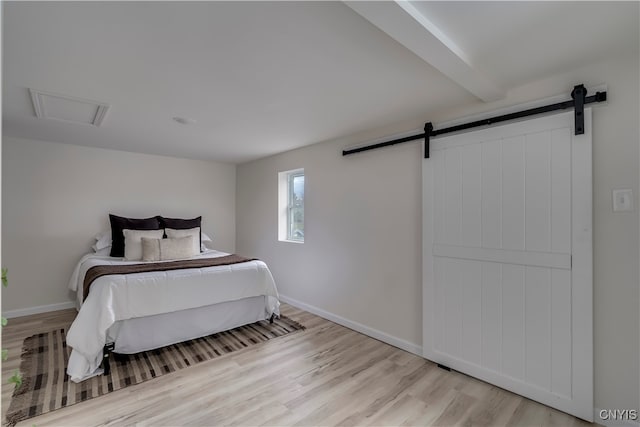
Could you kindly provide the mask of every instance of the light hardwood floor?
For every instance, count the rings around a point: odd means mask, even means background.
[[[341,425],[345,426],[360,425],[480,425],[577,426],[590,424],[563,413],[457,372],[447,372],[428,361],[311,314],[283,304],[282,313],[306,326],[307,330],[276,339],[122,390],[27,420],[18,425],[28,426],[161,425]],[[73,309],[11,320],[3,330],[3,348],[9,348],[11,358],[2,366],[2,413],[3,421],[11,397],[12,387],[5,381],[19,365],[20,348],[24,338],[35,333],[69,325],[75,316]]]

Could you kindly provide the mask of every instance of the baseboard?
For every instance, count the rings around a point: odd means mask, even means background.
[[[27,308],[22,309],[10,310],[3,312],[2,315],[6,318],[13,318],[43,313],[67,309],[75,308],[75,303],[71,301],[61,303],[38,306]]]
[[[284,295],[280,294],[280,300],[286,303],[331,321],[393,346],[417,355],[422,357],[422,350],[421,346],[415,344],[399,338],[390,335],[357,322],[345,318],[311,305],[307,304]]]
[[[598,408],[594,408],[594,423],[599,424],[606,427],[640,427],[640,413],[636,412],[636,420],[625,419],[619,420],[607,419],[603,419],[601,416],[602,410]]]

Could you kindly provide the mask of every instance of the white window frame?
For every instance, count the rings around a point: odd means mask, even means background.
[[[304,168],[291,170],[278,173],[278,241],[304,244],[304,236],[301,238],[295,238],[292,234],[292,225],[293,196],[293,181],[295,177],[304,176]],[[303,203],[303,211],[304,209],[304,201]]]
[[[297,238],[293,236],[293,220],[294,198],[294,179],[298,177],[304,177],[304,170],[297,170],[299,171],[288,173],[288,201],[287,224],[287,240],[292,241],[300,242],[304,242],[304,234],[302,238]],[[303,202],[302,209],[304,213],[304,200]],[[303,223],[303,231],[304,229],[304,221]]]

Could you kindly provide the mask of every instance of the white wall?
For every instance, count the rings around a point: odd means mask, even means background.
[[[237,217],[237,251],[259,257],[268,263],[281,293],[413,343],[420,343],[421,301],[420,297],[421,277],[420,220],[421,216],[420,165],[421,150],[418,144],[399,146],[394,149],[343,158],[340,144],[330,143],[316,145],[240,166],[238,170]],[[277,214],[278,210],[278,172],[304,167],[305,175],[305,243],[278,242]]]
[[[81,256],[90,251],[95,233],[110,229],[108,213],[132,217],[146,217],[156,215],[189,218],[202,215],[203,231],[212,236],[217,248],[229,252],[235,251],[235,165],[149,155],[5,137],[2,148],[2,265],[8,269],[10,286],[3,290],[3,311],[20,309],[72,301],[74,297],[67,290],[68,281],[74,267]]]
[[[608,85],[609,104],[593,108],[594,230],[594,321],[595,407],[600,408],[636,409],[640,399],[639,316],[639,226],[638,205],[632,213],[612,213],[611,190],[615,188],[632,188],[638,202],[639,116],[638,57],[592,65],[513,90],[506,99],[492,104],[479,103],[454,110],[432,113],[421,119],[335,141],[318,144],[241,165],[237,169],[237,251],[243,255],[260,257],[269,264],[281,294],[416,345],[421,345],[421,145],[417,142],[346,157],[341,157],[341,150],[353,144],[400,132],[422,128],[425,119],[438,123],[468,115],[561,94],[568,94],[576,83],[594,86],[604,83]],[[296,168],[305,168],[305,243],[301,245],[277,241],[277,172]]]

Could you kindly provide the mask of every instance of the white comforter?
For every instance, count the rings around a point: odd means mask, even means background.
[[[101,373],[98,367],[101,362],[108,329],[117,321],[189,309],[256,296],[265,296],[267,314],[279,313],[278,293],[271,273],[264,262],[259,261],[204,268],[103,276],[96,279],[91,286],[91,291],[83,303],[82,299],[84,275],[92,266],[110,264],[135,264],[141,261],[125,261],[119,258],[90,254],[84,256],[77,265],[68,287],[77,293],[78,314],[67,334],[67,343],[72,349],[67,370],[72,381],[78,382]],[[210,250],[196,258],[225,256],[229,254]]]

